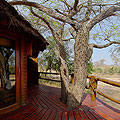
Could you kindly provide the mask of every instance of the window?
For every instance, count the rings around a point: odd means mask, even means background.
[[[5,39],[1,38],[0,39],[0,88],[1,86],[0,93],[0,108],[6,107],[15,103],[16,103],[16,77],[15,73],[16,69],[15,64],[16,66],[15,53],[15,41]]]

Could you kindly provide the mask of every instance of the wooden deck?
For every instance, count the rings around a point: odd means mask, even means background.
[[[86,95],[84,100],[81,106],[78,108],[72,110],[68,110],[66,106],[60,100],[60,90],[59,88],[55,88],[42,85],[37,85],[29,88],[28,92],[29,98],[29,104],[15,111],[8,113],[4,115],[0,116],[0,120],[120,120],[120,111],[113,108],[104,103],[98,99],[97,100],[96,102],[91,102],[90,97],[89,95]]]

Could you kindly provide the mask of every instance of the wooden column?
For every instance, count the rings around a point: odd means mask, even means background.
[[[27,100],[28,100],[27,97],[27,43],[25,39],[22,39],[21,42],[21,103],[22,105],[26,104]]]
[[[96,93],[95,89],[97,88],[97,81],[96,81],[94,76],[91,76],[90,81],[89,85],[90,83],[91,96],[91,101],[95,101],[96,99]]]
[[[39,79],[38,68],[38,58],[32,58],[32,60],[37,64],[34,64],[35,69],[34,67],[35,70],[34,71],[35,77],[36,75],[35,79],[37,84],[39,84],[38,77]]]

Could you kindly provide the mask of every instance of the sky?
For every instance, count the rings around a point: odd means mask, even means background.
[[[100,49],[94,48],[92,57],[92,61],[93,63],[102,59],[106,60],[104,63],[104,64],[109,65],[113,65],[114,63],[112,60],[110,53],[110,51],[113,46],[109,46],[111,47]]]

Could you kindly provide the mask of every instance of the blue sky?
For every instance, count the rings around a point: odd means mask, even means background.
[[[105,59],[107,61],[103,62],[108,65],[113,65],[114,63],[111,58],[110,51],[110,49],[114,46],[109,46],[111,47],[100,49],[94,48],[92,58],[92,62],[94,62],[98,61],[102,59]]]

